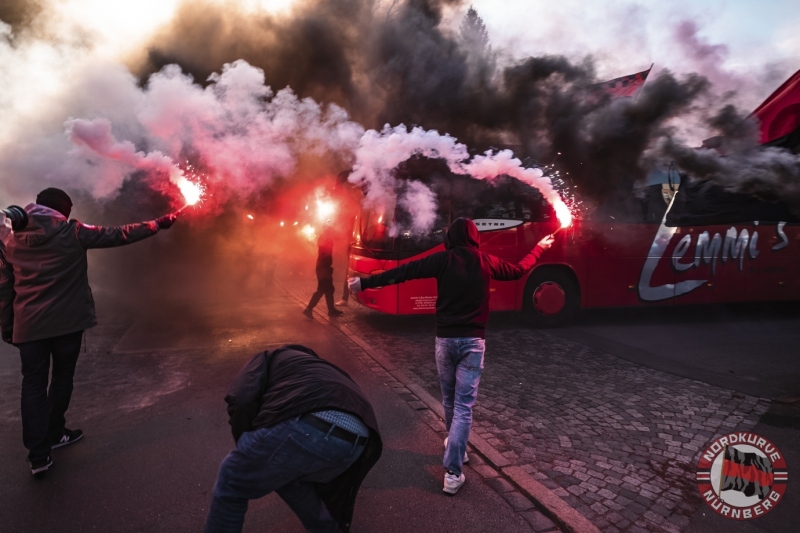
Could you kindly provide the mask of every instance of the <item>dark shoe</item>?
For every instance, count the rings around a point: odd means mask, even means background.
[[[72,430],[65,428],[63,434],[60,438],[52,443],[51,448],[54,449],[58,448],[72,444],[76,442],[82,438],[83,434],[82,430]]]
[[[308,309],[305,309],[305,310],[301,312],[307,317],[311,319],[313,319],[313,314],[312,310]]]
[[[54,464],[50,455],[45,458],[36,460],[29,461],[32,475],[40,475],[45,473]]]
[[[339,316],[344,314],[343,312],[337,309],[332,309],[328,311],[328,316]]]

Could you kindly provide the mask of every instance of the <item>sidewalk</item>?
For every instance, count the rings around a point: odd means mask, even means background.
[[[518,511],[522,512],[536,530],[545,530],[556,525],[562,530],[577,533],[594,533],[599,531],[593,524],[527,471],[515,465],[491,443],[479,434],[476,424],[470,438],[471,466]],[[415,382],[414,377],[406,373],[393,362],[391,356],[382,349],[369,344],[344,324],[345,318],[330,319],[325,316],[324,303],[317,309],[323,309],[322,313],[316,312],[315,317],[328,323],[337,329],[361,350],[372,362],[366,362],[379,375],[385,376],[395,390],[401,393],[410,406],[420,411],[420,416],[443,438],[447,433],[443,422],[444,414],[440,398],[429,386],[427,390]],[[303,309],[314,288],[303,283],[285,283],[283,287]],[[475,451],[479,452],[476,463]]]
[[[101,325],[90,331],[77,368],[73,401],[68,414],[69,425],[86,431],[83,441],[53,452],[55,465],[43,481],[32,478],[24,461],[19,414],[19,359],[14,347],[0,347],[0,477],[0,520],[4,532],[41,532],[131,531],[166,532],[201,531],[219,462],[232,447],[223,396],[235,372],[254,352],[288,343],[305,343],[346,370],[359,383],[374,404],[384,440],[384,455],[365,481],[357,503],[352,532],[462,531],[523,532],[555,531],[555,524],[474,452],[466,470],[467,482],[455,498],[442,494],[442,423],[430,407],[369,355],[355,341],[320,320],[308,320],[300,314],[301,306],[278,290],[266,295],[233,305],[183,306],[163,305],[146,317],[127,316],[101,304],[99,311]],[[244,531],[302,531],[300,523],[275,494],[251,503]]]
[[[525,474],[540,484],[528,493],[564,530],[572,529],[561,510],[565,506],[604,532],[685,531],[705,509],[695,482],[696,463],[701,450],[715,434],[752,429],[769,407],[769,401],[637,365],[543,330],[534,330],[521,323],[515,315],[495,314],[487,336],[487,364],[481,383],[481,394],[475,411],[472,444],[506,475]],[[432,361],[433,327],[430,316],[393,316],[377,314],[353,302],[334,323],[343,331],[357,338],[374,353],[387,354],[386,359],[403,373],[406,386],[421,397],[425,393],[436,398],[439,384]],[[313,288],[297,282],[289,288],[303,302]],[[789,515],[788,501],[767,522]],[[734,526],[720,518],[714,523],[717,531]],[[548,501],[560,502],[559,509],[547,509]],[[758,520],[746,524],[758,530]],[[518,478],[512,480],[517,486],[526,487]]]

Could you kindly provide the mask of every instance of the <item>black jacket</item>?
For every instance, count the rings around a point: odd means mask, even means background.
[[[399,283],[409,280],[435,277],[437,281],[436,319],[436,337],[475,337],[484,338],[489,313],[490,279],[509,281],[522,278],[535,264],[543,250],[538,245],[516,266],[494,256],[479,251],[479,237],[477,228],[471,220],[460,217],[451,224],[445,238],[446,251],[437,253],[376,275],[361,278],[361,288],[366,289]]]
[[[333,237],[331,229],[325,229],[321,234],[318,240],[318,255],[315,270],[318,280],[333,280]]]
[[[224,400],[228,403],[229,422],[236,442],[243,432],[272,426],[302,414],[332,409],[348,412],[359,417],[370,430],[370,435],[363,453],[351,467],[330,482],[314,484],[316,491],[342,530],[349,531],[357,493],[364,478],[380,457],[382,450],[382,443],[373,409],[358,385],[342,370],[321,358],[310,349],[300,345],[286,345],[276,350],[258,353],[239,371]]]

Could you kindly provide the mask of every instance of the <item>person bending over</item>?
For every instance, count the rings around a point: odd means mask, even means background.
[[[257,353],[242,369],[227,393],[229,419],[236,447],[222,462],[215,485],[205,529],[206,533],[241,532],[249,501],[276,492],[293,510],[308,531],[323,533],[349,530],[357,493],[364,478],[380,457],[382,445],[375,414],[365,395],[347,373],[303,345],[287,345],[276,350]]]

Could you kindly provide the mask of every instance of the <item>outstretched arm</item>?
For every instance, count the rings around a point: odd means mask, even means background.
[[[155,220],[114,227],[93,226],[81,223],[77,224],[77,232],[79,241],[84,248],[104,248],[121,246],[133,243],[154,235],[161,229],[169,229],[177,218],[177,213],[172,213]]]
[[[527,272],[531,270],[538,260],[543,252],[551,247],[554,241],[553,235],[548,235],[539,241],[539,242],[517,265],[513,265],[507,262],[493,256],[488,256],[490,259],[490,267],[492,274],[492,278],[502,281],[509,281],[522,278]]]
[[[418,260],[410,262],[399,267],[374,275],[363,277],[350,278],[348,282],[352,293],[365,289],[390,285],[401,283],[409,280],[436,277],[446,265],[447,255],[443,251]]]

